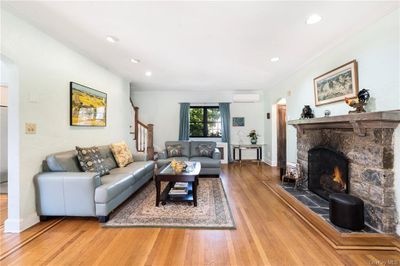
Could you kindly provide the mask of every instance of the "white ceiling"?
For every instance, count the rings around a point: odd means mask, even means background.
[[[16,2],[2,2],[2,7],[27,20],[50,35],[114,72],[133,82],[137,90],[257,90],[269,88],[275,83],[289,76],[315,57],[341,41],[399,7],[399,2],[322,2],[137,2]],[[314,13],[320,14],[323,18],[320,23],[313,25],[305,25],[306,16]],[[120,41],[113,45],[104,39],[108,35],[116,36]],[[269,62],[271,57],[280,56],[280,61],[276,63]],[[137,58],[142,61],[138,65],[130,62],[130,58]],[[143,74],[147,71],[152,71],[153,75],[148,77]]]

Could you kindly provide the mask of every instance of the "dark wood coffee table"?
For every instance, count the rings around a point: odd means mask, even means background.
[[[193,202],[195,207],[197,206],[197,194],[198,178],[201,168],[200,162],[190,162],[192,165],[192,167],[188,166],[187,170],[179,174],[174,172],[172,168],[170,163],[165,167],[161,169],[155,176],[156,190],[156,205],[158,208],[160,200],[164,206],[168,201],[189,202]],[[173,186],[174,186],[175,182],[188,182],[188,194],[181,196],[170,196],[169,192]],[[161,192],[161,182],[169,182],[165,189]]]

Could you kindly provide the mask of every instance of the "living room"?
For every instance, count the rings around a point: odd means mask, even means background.
[[[0,194],[1,264],[81,264],[184,265],[188,264],[247,265],[382,265],[399,263],[400,177],[400,9],[398,1],[232,2],[89,2],[1,1],[1,163]],[[93,157],[102,162],[92,168]],[[338,87],[333,97],[326,93]],[[171,192],[185,193],[183,199]],[[318,181],[312,182],[316,172]]]

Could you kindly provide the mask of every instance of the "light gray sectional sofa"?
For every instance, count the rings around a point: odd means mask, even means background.
[[[104,162],[110,170],[110,174],[100,177],[99,174],[90,172],[82,172],[77,158],[77,154],[75,150],[57,153],[48,156],[43,164],[43,172],[34,177],[37,194],[38,212],[42,220],[47,218],[47,216],[97,216],[101,222],[106,222],[111,211],[118,206],[153,177],[155,165],[154,161],[145,161],[144,156],[134,156],[134,162],[123,168],[118,168],[111,150],[109,146],[100,146],[99,149],[105,160]]]
[[[196,161],[201,163],[201,170],[200,175],[219,175],[221,171],[221,165],[220,161],[221,159],[221,155],[220,151],[216,147],[216,142],[208,141],[167,141],[165,144],[165,150],[164,150],[158,154],[157,166],[159,168],[168,163],[174,159],[180,161]],[[182,157],[168,157],[167,147],[170,145],[182,145]],[[207,144],[212,146],[214,150],[211,157],[205,157],[200,155],[198,148],[199,144]]]

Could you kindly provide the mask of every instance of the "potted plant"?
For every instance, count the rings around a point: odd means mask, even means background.
[[[248,136],[250,139],[251,144],[257,144],[257,140],[259,135],[256,132],[256,130],[251,130],[249,134],[248,135]]]

